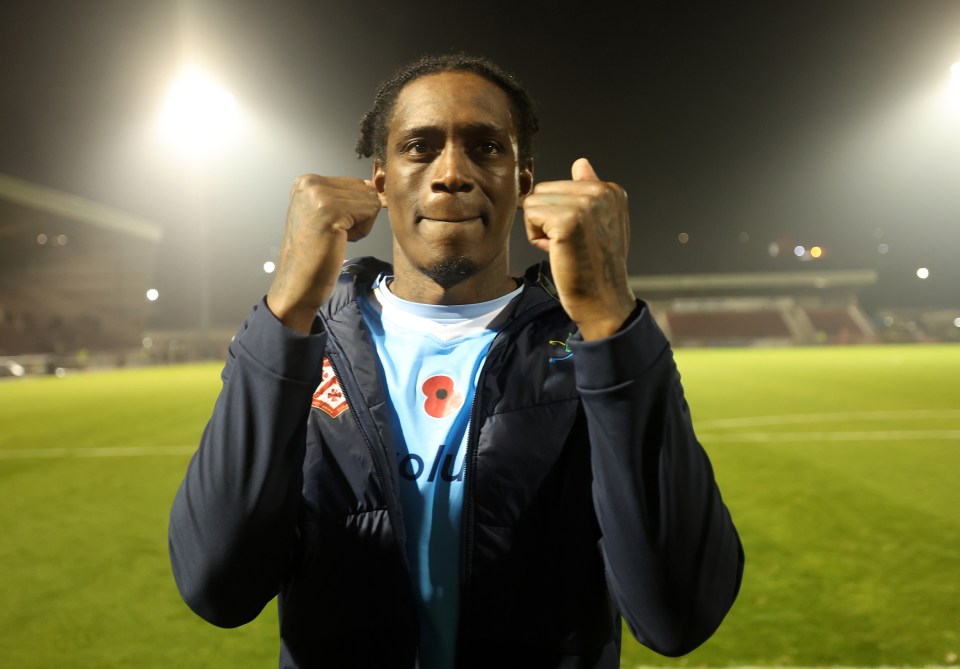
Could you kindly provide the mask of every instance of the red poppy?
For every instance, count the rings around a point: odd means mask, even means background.
[[[424,409],[429,416],[436,418],[441,418],[452,414],[463,405],[463,393],[455,391],[453,379],[445,375],[438,375],[428,378],[422,385],[421,390],[426,397],[424,404]]]

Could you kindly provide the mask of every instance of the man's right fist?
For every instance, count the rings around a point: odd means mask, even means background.
[[[272,313],[287,326],[304,333],[310,332],[317,309],[331,296],[345,256],[347,242],[361,239],[369,234],[381,206],[376,189],[370,181],[355,178],[303,175],[296,179],[292,187],[277,272],[267,295],[267,303]]]

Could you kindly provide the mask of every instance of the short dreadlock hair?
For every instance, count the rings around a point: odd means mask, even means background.
[[[357,141],[356,150],[358,157],[371,157],[385,162],[388,126],[398,95],[405,85],[420,77],[443,72],[470,72],[486,78],[505,92],[513,108],[518,130],[518,157],[521,162],[533,158],[533,137],[539,127],[535,104],[525,88],[518,79],[487,58],[467,55],[462,52],[438,55],[427,55],[400,69],[388,80],[381,85],[375,97],[373,107],[365,114],[360,123],[361,133]]]

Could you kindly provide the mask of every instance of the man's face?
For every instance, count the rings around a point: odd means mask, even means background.
[[[508,237],[520,199],[532,187],[532,164],[519,165],[517,151],[517,127],[507,95],[496,85],[481,76],[465,72],[445,72],[421,77],[406,85],[398,95],[388,127],[384,162],[374,162],[374,182],[389,213],[394,239],[394,265],[414,269],[446,289],[481,271],[506,276]]]

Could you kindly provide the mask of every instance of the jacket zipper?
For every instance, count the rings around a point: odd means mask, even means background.
[[[461,612],[468,592],[468,580],[472,570],[472,558],[474,542],[474,507],[472,495],[473,479],[478,453],[478,436],[476,432],[479,417],[484,380],[488,366],[485,361],[478,379],[468,426],[467,452],[465,456],[464,468],[463,509],[461,520],[463,524],[460,567],[461,589]],[[519,318],[508,322],[495,338],[487,352],[486,358],[489,362],[491,354],[503,345],[511,332],[525,325],[532,320],[547,311],[558,307],[559,301],[541,303]],[[461,629],[463,625],[463,616],[461,615]]]
[[[343,380],[348,378],[343,376],[340,371],[330,358],[330,364],[337,378],[340,382],[340,387],[344,394],[344,399],[347,403],[352,417],[371,456],[378,482],[380,486],[388,512],[390,508],[389,499],[389,493],[386,488],[381,464],[374,447],[358,415],[356,407],[360,406],[353,403],[347,388],[347,385],[354,383],[352,377],[348,379],[348,383]],[[338,342],[335,344],[338,354],[343,354]],[[328,341],[335,341],[332,337],[328,335]]]

